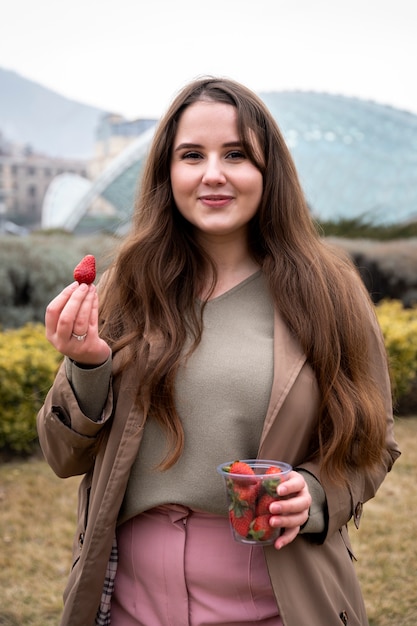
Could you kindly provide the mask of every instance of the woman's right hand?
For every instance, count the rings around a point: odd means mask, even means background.
[[[111,352],[109,345],[99,337],[98,328],[98,295],[94,284],[87,285],[83,283],[74,282],[63,290],[47,307],[45,316],[46,336],[49,342],[60,352],[80,364],[96,366],[100,365],[106,361]]]

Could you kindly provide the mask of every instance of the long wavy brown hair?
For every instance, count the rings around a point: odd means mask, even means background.
[[[364,316],[373,316],[370,299],[351,262],[330,250],[316,228],[305,199],[292,158],[276,122],[260,98],[245,87],[231,80],[209,77],[195,80],[178,94],[158,125],[139,185],[131,231],[123,243],[106,281],[101,298],[101,334],[112,346],[114,352],[123,351],[123,365],[136,368],[138,385],[137,401],[143,410],[158,420],[167,433],[171,446],[161,468],[169,468],[181,456],[184,440],[183,428],[174,403],[174,388],[178,367],[186,357],[185,342],[194,350],[202,334],[202,314],[196,312],[195,302],[204,287],[207,275],[216,277],[214,263],[196,242],[192,227],[180,214],[174,202],[170,180],[170,168],[173,145],[179,120],[186,107],[199,100],[208,100],[230,104],[236,108],[239,134],[248,157],[263,174],[263,196],[258,210],[250,225],[250,251],[267,278],[275,304],[290,330],[298,339],[316,375],[321,396],[318,431],[311,445],[311,456],[320,455],[323,469],[337,481],[346,477],[348,470],[376,465],[384,451],[386,411],[380,389],[370,370],[369,320],[364,323]]]

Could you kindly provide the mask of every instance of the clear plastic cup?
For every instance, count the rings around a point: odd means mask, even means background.
[[[217,470],[224,480],[230,523],[233,537],[238,542],[247,544],[264,546],[272,544],[282,532],[282,528],[274,528],[269,525],[270,514],[269,507],[272,501],[281,499],[276,492],[279,484],[287,479],[288,475],[292,470],[292,466],[287,463],[278,461],[257,459],[246,459],[244,460],[226,462],[218,466]],[[243,466],[233,466],[234,463],[246,464]],[[248,473],[239,473],[242,469]]]

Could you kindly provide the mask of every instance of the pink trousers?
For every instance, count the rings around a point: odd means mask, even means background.
[[[268,626],[283,626],[271,586],[262,548],[239,544],[233,540],[227,519],[209,514],[193,512],[182,506],[170,505],[150,510],[122,524],[118,530],[119,562],[111,608],[111,626],[240,626],[247,625]]]

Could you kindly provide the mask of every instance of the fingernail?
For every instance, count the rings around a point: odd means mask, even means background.
[[[271,504],[270,506],[270,510],[271,514],[278,515],[282,512],[282,508],[281,505],[275,502],[276,503]]]

